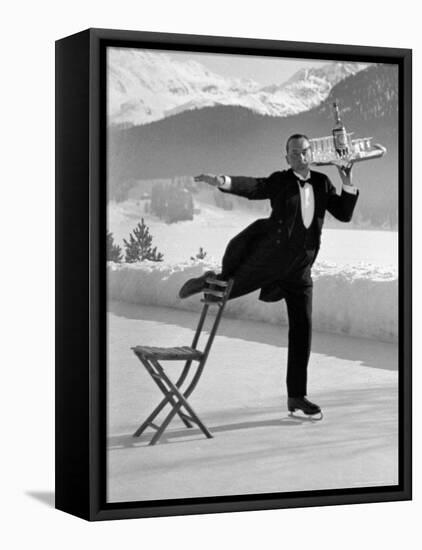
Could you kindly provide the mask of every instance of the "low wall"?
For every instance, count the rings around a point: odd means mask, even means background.
[[[316,263],[313,269],[314,290],[313,311],[313,326],[314,330],[368,338],[388,342],[397,342],[398,334],[398,279],[396,273],[369,265],[351,266],[342,266],[324,263]],[[214,269],[218,271],[218,267],[205,263],[190,263],[173,265],[164,263],[144,262],[136,264],[116,264],[108,262],[108,299],[131,303],[198,311],[202,306],[197,295],[181,301],[178,297],[178,290],[187,279],[201,275],[205,269]],[[287,325],[286,308],[284,302],[266,303],[258,301],[258,292],[230,301],[224,314],[228,317]]]

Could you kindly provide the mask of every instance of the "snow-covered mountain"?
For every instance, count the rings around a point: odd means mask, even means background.
[[[354,221],[364,224],[369,220],[372,227],[397,227],[398,157],[398,116],[399,94],[398,66],[391,64],[375,64],[356,74],[343,79],[332,88],[328,97],[318,106],[305,112],[282,118],[259,115],[243,107],[228,105],[218,105],[201,109],[189,110],[153,123],[128,128],[110,127],[108,138],[108,191],[111,198],[123,200],[130,188],[140,180],[150,180],[202,173],[265,175],[287,166],[284,161],[284,144],[290,134],[303,133],[312,137],[329,135],[334,122],[332,104],[335,98],[340,101],[342,118],[347,128],[358,136],[373,136],[375,141],[387,147],[387,155],[379,161],[361,163],[355,168],[357,181],[362,190],[362,200],[358,201]],[[328,177],[336,177],[335,170],[327,168]],[[252,206],[260,201],[246,201]]]
[[[264,87],[261,91],[271,94],[278,99],[282,99],[287,96],[296,99],[297,104],[302,101],[304,108],[287,114],[294,114],[307,110],[323,102],[328,96],[332,88],[337,84],[346,78],[355,74],[369,66],[368,64],[360,63],[350,63],[332,62],[318,68],[307,68],[299,70],[288,80],[280,85],[272,85]]]
[[[210,71],[203,65],[196,61],[178,61],[166,53],[143,50],[119,48],[110,48],[108,52],[108,113],[110,125],[136,126],[150,123],[184,111],[219,105],[230,105],[244,107],[262,115],[283,117],[306,111],[320,104],[329,94],[333,86],[348,76],[355,74],[365,68],[367,64],[331,62],[319,68],[302,69],[284,83],[264,87],[253,80],[224,77]]]

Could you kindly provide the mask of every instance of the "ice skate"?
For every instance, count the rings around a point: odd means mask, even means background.
[[[321,409],[319,406],[311,402],[305,397],[288,397],[288,406],[289,416],[297,417],[294,413],[298,410],[303,412],[306,415],[310,417],[314,420],[322,420],[323,416]]]

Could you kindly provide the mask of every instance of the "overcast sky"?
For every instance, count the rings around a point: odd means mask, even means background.
[[[271,84],[278,84],[284,82],[300,69],[307,67],[318,67],[331,62],[326,60],[322,61],[301,59],[291,59],[285,58],[241,55],[217,54],[205,54],[193,52],[186,52],[181,53],[167,50],[167,54],[176,59],[183,61],[194,59],[208,68],[212,71],[223,76],[229,77],[250,78],[264,85]]]

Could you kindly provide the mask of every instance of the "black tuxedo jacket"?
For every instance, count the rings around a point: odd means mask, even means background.
[[[220,189],[221,191],[244,197],[251,200],[257,200],[270,199],[272,210],[269,218],[257,220],[230,241],[223,262],[223,276],[230,276],[242,260],[264,242],[276,242],[264,238],[283,227],[281,247],[287,246],[292,231],[296,216],[301,207],[299,188],[296,175],[291,169],[284,171],[278,171],[265,178],[256,178],[240,176],[231,176],[231,191]],[[314,192],[314,217],[317,227],[318,243],[314,261],[318,252],[320,244],[320,237],[326,211],[330,212],[335,218],[343,222],[350,222],[359,195],[342,191],[339,196],[334,186],[326,175],[315,171],[311,171],[310,183]],[[264,300],[268,290],[271,295],[271,289],[266,288],[261,291],[260,299]]]

